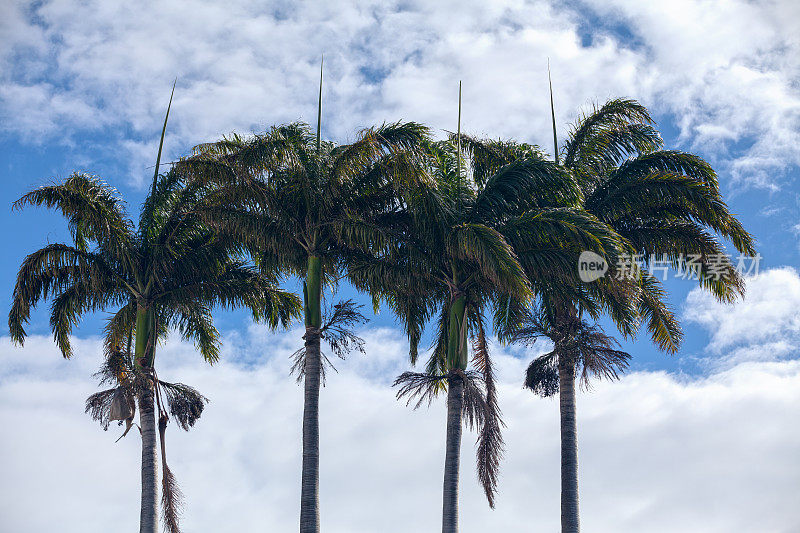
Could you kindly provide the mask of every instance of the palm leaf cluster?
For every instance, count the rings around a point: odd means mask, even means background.
[[[617,379],[627,369],[631,355],[619,349],[619,342],[614,338],[606,334],[600,326],[572,316],[566,316],[557,322],[540,307],[535,306],[527,314],[521,327],[514,331],[510,341],[532,346],[538,339],[544,338],[550,340],[554,349],[532,361],[526,371],[524,386],[543,397],[553,396],[559,392],[559,379],[558,368],[560,363],[565,363],[574,369],[573,377],[579,380],[584,387],[588,387],[592,378]]]
[[[630,244],[645,266],[639,272],[642,297],[637,305],[639,314],[645,319],[654,342],[665,351],[675,352],[683,336],[671,310],[660,304],[665,295],[661,282],[649,271],[653,260],[662,261],[677,272],[691,268],[689,259],[694,258],[699,266],[696,272],[700,285],[721,300],[730,302],[743,293],[744,287],[741,275],[732,264],[718,236],[728,240],[742,254],[755,255],[753,239],[728,209],[721,195],[716,174],[708,163],[693,154],[665,149],[648,111],[634,100],[616,99],[595,108],[576,123],[560,151],[564,166],[574,176],[582,191],[582,207],[609,226]]]
[[[359,310],[364,307],[354,302],[351,298],[333,305],[323,318],[324,322],[318,332],[307,332],[303,340],[307,340],[310,335],[318,335],[326,341],[334,355],[343,361],[349,353],[356,351],[365,354],[365,341],[356,335],[353,328],[369,320]],[[293,362],[290,372],[295,375],[298,383],[305,378],[307,347],[303,346],[291,355]],[[321,352],[321,377],[324,384],[326,376],[326,368],[336,369],[331,361],[324,352]]]
[[[342,250],[352,247],[381,246],[382,240],[380,217],[388,217],[396,207],[396,189],[404,181],[413,179],[416,174],[413,147],[427,133],[427,129],[415,123],[388,124],[361,132],[356,142],[342,146],[318,140],[307,124],[294,123],[271,128],[267,133],[246,138],[236,135],[196,147],[194,156],[182,160],[176,168],[188,170],[195,180],[212,182],[223,185],[223,195],[202,214],[222,233],[245,246],[259,264],[268,270],[275,269],[287,275],[306,276],[309,256],[321,258],[324,282],[334,283],[343,261]]]
[[[12,340],[24,344],[26,323],[34,306],[41,299],[52,300],[50,323],[56,344],[67,359],[73,353],[69,338],[73,327],[86,312],[115,310],[105,325],[105,342],[107,351],[124,344],[134,328],[138,312],[150,310],[150,321],[161,338],[171,328],[178,330],[184,339],[193,342],[206,360],[213,363],[219,358],[219,334],[213,324],[212,313],[213,308],[245,307],[251,309],[255,319],[267,318],[273,324],[288,324],[296,311],[296,297],[275,287],[276,278],[257,271],[234,256],[239,245],[216,235],[200,218],[197,212],[206,202],[204,187],[196,182],[189,184],[175,171],[156,183],[142,208],[138,229],[126,216],[124,205],[114,189],[95,177],[75,173],[62,183],[44,186],[27,194],[14,203],[15,208],[43,205],[60,210],[67,219],[73,236],[73,244],[51,244],[26,257],[17,276],[9,322]]]

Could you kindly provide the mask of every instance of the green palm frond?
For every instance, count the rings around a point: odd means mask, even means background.
[[[168,310],[168,314],[173,326],[178,330],[184,340],[193,342],[194,346],[208,363],[213,364],[219,360],[221,342],[219,333],[214,325],[210,307],[192,302],[187,302]]]
[[[536,159],[526,159],[509,163],[489,178],[475,200],[473,217],[479,220],[506,219],[533,207],[556,207],[577,205],[581,200],[581,192],[576,183],[559,167],[552,162]]]
[[[539,250],[553,250],[577,252],[575,259],[581,251],[592,251],[604,257],[610,262],[616,262],[617,254],[626,252],[627,244],[613,229],[589,213],[577,208],[549,208],[531,210],[505,224],[503,230],[509,241],[520,256]]]
[[[333,160],[332,169],[332,175],[337,177],[344,182],[352,176],[361,176],[371,169],[373,164],[388,155],[403,153],[416,150],[429,135],[429,129],[424,125],[413,122],[398,122],[390,124],[384,124],[378,127],[365,129],[360,134],[358,140],[351,144],[335,148],[331,154]]]
[[[473,178],[479,187],[483,187],[487,179],[499,172],[501,168],[518,160],[544,160],[544,154],[538,146],[502,140],[483,140],[461,133],[460,142],[462,151],[467,154],[472,171]],[[450,133],[449,138],[450,142],[454,144],[457,140],[456,134]]]
[[[91,241],[97,242],[120,257],[126,253],[131,241],[131,223],[127,220],[124,204],[117,190],[94,176],[80,173],[74,173],[62,183],[41,187],[26,194],[13,203],[12,208],[18,210],[28,206],[43,206],[60,211],[67,221],[77,248],[85,251]]]
[[[661,350],[670,353],[677,353],[683,337],[683,333],[674,312],[666,305],[666,294],[660,281],[646,272],[641,272],[640,286],[642,290],[639,302],[639,313],[647,323],[647,327],[653,341]]]
[[[601,175],[608,169],[612,168],[629,157],[651,153],[661,148],[662,140],[658,130],[647,124],[633,123],[609,127],[593,133],[580,148],[576,159],[571,161],[567,164],[584,179],[584,187],[590,186],[595,182],[596,176]]]
[[[595,107],[591,112],[581,117],[577,123],[571,130],[564,148],[564,164],[571,168],[580,158],[582,149],[591,152],[592,144],[595,139],[609,131],[631,124],[638,124],[650,125],[654,123],[647,109],[642,105],[634,100],[626,99],[612,99],[599,108]]]
[[[643,154],[623,162],[609,173],[608,181],[620,180],[629,181],[646,177],[653,174],[669,173],[675,175],[686,176],[700,182],[714,192],[719,193],[718,179],[715,172],[709,163],[698,156],[684,152],[668,150],[661,150]]]
[[[20,267],[12,298],[12,306],[9,315],[9,327],[13,341],[20,344],[24,342],[25,332],[24,327],[30,316],[31,311],[40,299],[56,296],[76,284],[97,293],[117,293],[121,290],[120,283],[125,281],[106,263],[104,258],[98,254],[63,244],[52,244],[27,256]]]
[[[492,282],[499,290],[508,294],[513,294],[523,299],[529,296],[529,289],[523,268],[519,263],[513,249],[506,241],[501,233],[494,229],[485,225],[476,223],[465,223],[453,228],[448,245],[452,257],[465,261],[474,262],[481,275]]]

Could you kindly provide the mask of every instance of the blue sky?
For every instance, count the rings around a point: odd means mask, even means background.
[[[360,128],[382,120],[413,119],[427,122],[439,133],[453,128],[456,79],[465,81],[464,126],[468,132],[535,142],[552,151],[546,124],[546,59],[551,56],[562,139],[570,123],[590,105],[618,95],[640,99],[654,110],[667,147],[692,151],[714,162],[731,208],[757,238],[764,268],[798,264],[800,207],[796,154],[780,147],[798,133],[797,73],[781,69],[791,37],[780,33],[763,42],[759,32],[753,32],[755,49],[730,50],[730,57],[709,59],[705,70],[685,65],[685,76],[675,76],[679,84],[694,82],[698,87],[661,87],[650,79],[666,74],[651,66],[677,62],[664,47],[681,38],[672,31],[651,32],[636,19],[652,19],[657,13],[576,2],[559,9],[516,4],[488,11],[495,25],[470,21],[437,34],[437,20],[422,25],[413,4],[357,6],[321,26],[328,36],[296,47],[272,38],[270,30],[307,29],[319,21],[290,4],[278,4],[262,13],[264,36],[253,31],[251,45],[209,31],[216,39],[195,50],[165,34],[140,50],[120,49],[131,38],[148,33],[134,21],[123,26],[132,35],[111,35],[121,25],[116,20],[104,29],[102,17],[85,32],[77,10],[65,15],[66,4],[45,2],[13,11],[30,28],[7,49],[0,105],[4,118],[0,161],[6,177],[1,202],[6,206],[30,188],[79,170],[99,175],[121,191],[135,214],[152,168],[160,120],[172,77],[179,78],[168,147],[172,158],[187,153],[193,145],[232,131],[256,131],[278,121],[313,118],[315,87],[312,82],[319,53],[327,52],[324,129],[328,137],[343,143]],[[0,210],[3,226],[13,228],[0,275],[7,299],[21,258],[41,244],[69,238],[63,223],[53,214],[35,210],[13,214],[9,208]],[[627,346],[638,355],[633,368],[701,371],[691,358],[702,354],[708,333],[688,322],[682,357],[663,357],[643,340]],[[762,110],[757,93],[750,96],[745,87],[729,84],[730,75],[750,82],[772,98],[778,89],[788,93],[772,110]],[[672,306],[680,310],[693,284],[684,280],[668,283]],[[220,315],[220,327],[244,329],[247,321],[238,313]],[[541,14],[560,25],[542,31],[543,24],[526,25],[523,14]],[[730,29],[693,35],[709,41],[709,56],[716,55],[714,38],[728,38]],[[46,311],[34,315],[30,332],[44,334],[47,330]],[[410,33],[410,43],[392,42],[396,25]],[[101,318],[89,318],[79,333],[97,331]],[[240,61],[227,68],[207,67],[230,56]],[[270,91],[285,76],[292,90]],[[391,325],[392,318],[385,314],[374,318],[376,325]],[[724,102],[714,99],[715,93],[737,93]],[[743,98],[755,109],[740,111],[736,106]],[[748,121],[727,114],[754,114]],[[397,86],[418,89],[398,95]],[[571,40],[566,54],[559,39]],[[232,104],[229,95],[251,105]],[[212,118],[202,117],[210,106]],[[342,297],[353,296],[345,286]]]
[[[730,423],[714,430],[735,440],[748,424],[791,403],[789,390],[800,383],[796,346],[800,334],[800,151],[800,8],[791,1],[752,2],[741,0],[642,2],[631,0],[550,2],[513,0],[492,2],[359,1],[339,4],[278,2],[145,2],[135,9],[98,1],[48,0],[31,3],[9,0],[0,5],[0,213],[6,244],[0,269],[1,301],[9,305],[16,270],[25,255],[47,243],[69,240],[63,220],[46,210],[11,211],[10,204],[30,188],[81,170],[100,176],[120,190],[135,215],[152,172],[160,125],[174,77],[178,79],[166,144],[168,159],[188,153],[192,146],[233,131],[246,133],[291,120],[314,120],[319,55],[325,52],[323,134],[340,143],[352,139],[361,127],[398,119],[423,121],[440,134],[455,127],[458,80],[464,83],[463,129],[470,133],[537,143],[551,152],[546,63],[551,60],[560,138],[579,114],[613,96],[640,99],[655,115],[667,147],[697,153],[713,163],[729,206],[756,237],[763,275],[749,284],[747,300],[731,307],[715,304],[689,281],[669,280],[670,302],[682,318],[687,340],[677,356],[660,355],[644,337],[624,345],[635,357],[631,376],[618,386],[646,405],[676,403],[674,416],[692,417],[681,408],[704,391],[713,396],[709,403]],[[30,401],[12,400],[22,413],[39,405],[33,393],[62,373],[64,390],[77,397],[94,387],[88,376],[100,355],[88,353],[80,363],[61,363],[48,340],[47,305],[41,305],[31,319],[32,348],[12,348],[3,334],[0,361],[0,420],[17,420],[10,406],[12,389],[30,392]],[[217,320],[227,342],[221,375],[242,384],[243,394],[254,394],[286,369],[285,360],[267,352],[292,353],[293,337],[282,334],[270,341],[240,313],[219,313]],[[389,313],[382,313],[364,331],[374,341],[366,359],[340,363],[341,379],[380,406],[391,399],[385,383],[405,366],[403,341]],[[187,348],[172,340],[177,359],[169,368],[198,377],[236,414],[237,404]],[[606,414],[623,400],[615,389],[602,386],[586,423],[590,449],[603,449],[604,436],[592,428],[617,422]],[[702,514],[677,487],[692,475],[664,474],[677,488],[664,498],[679,507],[672,523],[665,516],[664,531],[682,529]],[[631,453],[674,428],[664,419],[658,431],[644,422],[654,414],[641,410],[619,434],[634,435]],[[522,367],[532,354],[498,347],[509,397],[518,398]],[[796,431],[778,431],[763,443],[780,461],[798,440]],[[95,350],[102,316],[88,317],[75,335],[89,353]],[[736,497],[724,500],[740,525],[772,509],[766,500],[736,512]],[[691,420],[676,430],[699,443],[686,464],[700,461],[711,430],[690,432]],[[96,446],[97,428],[52,422],[87,446]],[[774,531],[787,531],[798,515],[777,516]],[[738,418],[724,406],[747,400],[752,407]],[[291,491],[277,495],[270,505],[294,505]],[[634,512],[624,529],[608,523],[608,530],[641,530]],[[730,531],[732,525],[721,518],[703,531]],[[339,516],[339,531],[362,531],[344,516]],[[273,465],[287,480],[293,489],[294,471]],[[336,408],[348,412],[342,387],[330,393],[344,402]],[[275,528],[294,520],[275,511]],[[438,466],[438,449],[432,448],[424,460]],[[750,372],[763,387],[741,385]],[[511,412],[532,424],[553,422],[526,418],[522,409]],[[272,427],[261,438],[287,439]],[[222,431],[225,422],[212,416],[209,426]],[[741,456],[731,452],[722,468],[738,462]],[[203,524],[203,514],[190,514],[190,523]],[[514,503],[497,513],[513,518]],[[65,421],[81,418],[75,411],[64,411]],[[343,287],[338,298],[353,297],[353,290]],[[737,481],[756,483],[745,470]],[[797,460],[785,467],[787,473],[798,472]],[[237,436],[241,450],[247,449],[247,436]],[[230,479],[235,486],[249,486],[243,478]],[[512,477],[512,485],[536,488]],[[357,427],[340,439],[361,435]],[[412,416],[400,409],[397,420]],[[333,469],[329,479],[343,481]]]

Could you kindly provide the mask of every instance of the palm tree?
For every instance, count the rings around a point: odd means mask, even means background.
[[[427,128],[415,123],[394,123],[362,131],[354,143],[339,146],[321,139],[319,120],[315,134],[307,124],[296,123],[274,127],[264,134],[246,138],[234,134],[218,142],[197,146],[195,156],[180,163],[178,167],[187,168],[197,181],[221,183],[227,192],[214,208],[206,210],[205,217],[233,241],[242,243],[262,267],[300,278],[303,282],[305,328],[301,375],[304,380],[303,450],[300,529],[302,533],[319,532],[319,395],[324,361],[320,349],[320,339],[326,335],[322,314],[324,287],[335,287],[346,254],[353,250],[382,246],[384,219],[394,217],[396,188],[416,175],[415,148],[427,135]]]
[[[74,173],[65,181],[35,189],[19,199],[13,207],[45,206],[59,210],[66,218],[72,235],[73,244],[53,243],[27,256],[19,269],[8,321],[12,340],[21,345],[27,336],[24,327],[34,306],[42,299],[52,299],[50,323],[55,341],[66,359],[73,355],[69,337],[73,327],[88,312],[116,309],[105,326],[105,351],[109,357],[133,335],[133,356],[129,371],[134,378],[142,438],[142,489],[140,533],[155,533],[157,522],[157,487],[155,398],[159,389],[155,369],[156,342],[169,329],[177,329],[186,340],[191,340],[210,364],[219,358],[219,336],[210,313],[216,305],[229,308],[243,306],[252,310],[255,319],[267,321],[270,326],[287,325],[300,308],[297,297],[276,288],[276,278],[264,274],[234,258],[237,246],[215,234],[197,215],[214,190],[203,184],[186,182],[178,171],[159,176],[160,144],[152,185],[140,211],[138,227],[127,217],[124,204],[116,190],[92,175]]]
[[[591,324],[571,314],[552,316],[543,306],[535,306],[527,314],[521,326],[511,336],[511,341],[532,345],[540,338],[548,338],[553,344],[553,350],[533,360],[527,369],[524,385],[538,395],[548,397],[559,394],[561,425],[560,437],[561,445],[562,507],[569,510],[578,507],[577,469],[577,431],[575,405],[575,380],[579,379],[583,386],[587,388],[592,377],[615,380],[628,366],[631,355],[620,350],[617,340],[605,334],[600,326]],[[562,530],[577,531],[580,527],[576,516],[566,512],[562,516]]]
[[[541,302],[556,329],[562,324],[582,324],[581,313],[588,310],[596,320],[598,307],[605,307],[622,333],[631,336],[639,319],[645,321],[652,340],[663,351],[675,354],[682,339],[679,323],[665,302],[666,294],[660,280],[647,270],[656,262],[663,262],[677,270],[688,270],[693,262],[700,266],[695,272],[700,285],[722,301],[733,301],[744,292],[744,283],[715,234],[727,239],[743,254],[755,254],[753,239],[730,212],[721,196],[716,175],[710,165],[696,155],[663,149],[663,143],[646,108],[634,100],[614,99],[578,119],[561,150],[558,146],[551,90],[555,160],[578,183],[581,193],[576,205],[600,220],[620,236],[645,268],[633,264],[623,268],[610,259],[610,275],[599,283],[577,284],[568,288],[587,297],[580,300],[564,297],[562,286],[556,295],[553,286],[542,292]],[[565,386],[566,381],[574,379],[576,363],[566,357],[557,367],[559,373],[562,441],[562,532],[569,533],[579,532],[578,491],[574,385]],[[617,308],[621,296],[636,308]]]
[[[403,323],[410,342],[410,360],[416,364],[419,344],[425,324],[438,314],[438,334],[425,373],[405,372],[395,381],[399,395],[418,406],[447,390],[447,421],[442,532],[451,533],[458,530],[458,501],[459,459],[463,421],[480,427],[478,446],[478,474],[491,507],[494,503],[499,463],[502,452],[501,423],[486,336],[486,312],[494,311],[494,331],[504,330],[508,321],[514,322],[538,284],[572,274],[577,255],[573,250],[589,248],[614,256],[619,245],[613,232],[594,218],[565,205],[576,202],[577,187],[558,166],[544,160],[536,147],[496,141],[469,145],[467,162],[459,149],[460,136],[455,134],[451,140],[427,144],[429,181],[405,189],[404,208],[388,231],[390,244],[371,254],[350,254],[350,280],[357,288],[370,292],[375,299],[384,300]],[[527,278],[522,258],[514,249],[525,250],[527,264],[539,264],[539,276]],[[478,372],[468,370],[470,337],[473,345],[473,363]],[[510,164],[503,158],[512,153]]]

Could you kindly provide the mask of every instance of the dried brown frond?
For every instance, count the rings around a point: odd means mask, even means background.
[[[169,413],[173,416],[181,428],[188,431],[200,417],[204,409],[205,405],[209,400],[193,387],[180,383],[170,383],[159,380],[158,383],[165,396]]]
[[[290,357],[292,361],[292,366],[289,373],[296,376],[296,382],[301,383],[305,377],[306,347],[304,346],[293,353]],[[327,356],[322,352],[320,352],[320,373],[323,387],[325,385],[327,372],[327,368],[329,368],[338,373],[338,371]]]
[[[477,444],[477,465],[478,477],[484,489],[490,507],[494,508],[494,500],[497,488],[500,464],[504,450],[504,444],[502,434],[502,429],[505,425],[501,417],[501,412],[498,404],[494,373],[482,321],[479,321],[478,332],[473,341],[473,362],[482,374],[486,392],[485,398],[486,412],[480,431]]]
[[[168,466],[166,459],[165,438],[165,434],[168,418],[166,414],[162,413],[159,419],[159,433],[161,450],[162,470],[162,521],[165,533],[180,533],[179,520],[183,505],[183,496],[175,478]]]
[[[414,409],[419,408],[424,402],[429,406],[440,390],[442,381],[447,379],[447,375],[437,375],[426,373],[404,372],[394,380],[392,387],[400,387],[395,397],[399,400],[406,397],[406,406],[415,401]]]
[[[482,427],[488,413],[484,389],[485,385],[482,376],[476,372],[468,371],[452,370],[448,376],[448,380],[451,384],[453,380],[459,379],[463,381],[464,385],[464,394],[462,412],[462,417],[468,428],[473,429]]]
[[[524,384],[525,387],[531,390],[536,394],[543,397],[551,397],[558,393],[559,389],[559,380],[557,364],[558,358],[554,351],[533,360],[527,369]]]
[[[329,316],[321,329],[322,336],[326,341],[335,355],[342,359],[354,350],[364,353],[364,340],[356,335],[352,330],[353,326],[369,321],[360,311],[363,306],[355,303],[351,298],[337,304],[327,313]]]
[[[91,395],[87,398],[85,406],[85,412],[89,414],[93,420],[99,421],[104,430],[107,430],[110,423],[111,406],[114,398],[117,392],[117,386]]]

